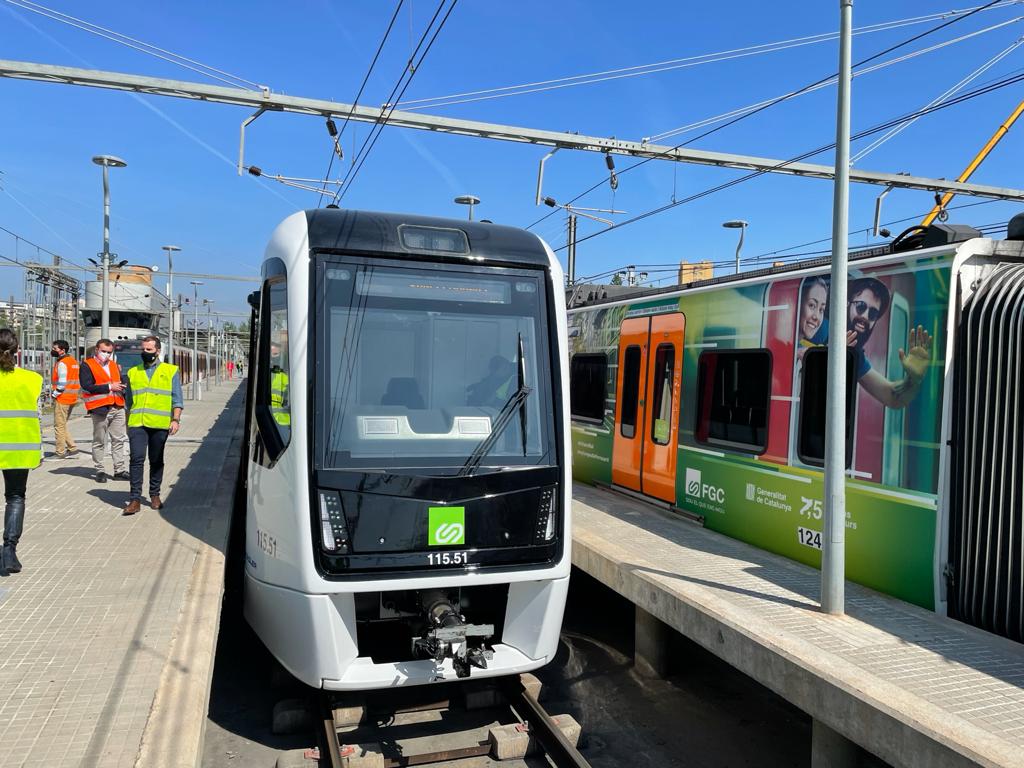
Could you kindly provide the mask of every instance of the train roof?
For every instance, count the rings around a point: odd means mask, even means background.
[[[510,266],[537,266],[550,267],[549,253],[538,236],[521,229],[485,222],[391,213],[328,208],[305,211],[310,250],[364,251],[371,253],[424,253],[407,247],[398,233],[401,226],[456,229],[466,234],[471,256],[495,265]],[[454,256],[463,261],[467,255],[427,251],[442,258]]]
[[[567,290],[567,306],[569,310],[589,308],[604,305],[642,301],[698,288],[778,276],[831,265],[831,256],[794,262],[775,267],[770,267],[664,287],[635,290],[598,299],[582,300],[578,297],[574,299],[572,290]],[[942,224],[929,227],[925,237],[920,238],[918,248],[894,248],[891,243],[849,252],[850,263],[889,256],[918,254],[925,250],[934,250],[944,247],[948,248],[971,239],[983,237],[980,231],[968,226]]]

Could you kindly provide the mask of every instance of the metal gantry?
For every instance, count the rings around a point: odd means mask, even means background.
[[[833,166],[648,143],[482,122],[395,110],[387,115],[387,124],[391,126],[577,150],[827,179],[836,177]],[[383,119],[385,110],[333,101],[276,94],[267,88],[252,90],[113,72],[0,59],[0,77],[102,88],[255,108],[258,113],[273,111],[350,119],[357,122],[377,123]],[[1024,190],[966,183],[908,175],[850,169],[848,178],[853,182],[1008,200],[1024,200]]]
[[[81,284],[64,273],[59,266],[28,262],[23,265],[25,269],[25,300],[20,332],[20,344],[24,351],[34,353],[24,358],[25,367],[29,367],[49,379],[50,366],[49,347],[55,339],[65,339],[71,344],[72,354],[77,356],[80,339],[80,316],[78,304],[81,293]]]

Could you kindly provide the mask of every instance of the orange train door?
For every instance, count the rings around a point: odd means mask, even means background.
[[[671,502],[675,502],[675,479],[679,422],[682,360],[685,319],[681,312],[624,320],[620,332],[616,397],[616,415],[613,445],[612,479],[615,484]]]

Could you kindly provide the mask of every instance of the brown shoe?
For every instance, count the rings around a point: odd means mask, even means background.
[[[121,514],[126,516],[133,515],[137,513],[141,510],[141,502],[137,499],[133,499],[125,506]]]
[[[151,495],[151,507],[155,510],[161,509],[164,505],[159,495]]]

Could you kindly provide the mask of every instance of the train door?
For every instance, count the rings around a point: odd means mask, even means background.
[[[620,332],[616,394],[616,416],[613,446],[612,479],[614,484],[670,502],[675,502],[675,479],[679,423],[682,359],[685,319],[681,312],[623,320]]]

